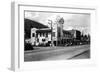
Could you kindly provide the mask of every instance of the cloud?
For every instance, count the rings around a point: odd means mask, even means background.
[[[84,33],[90,33],[90,15],[86,14],[73,14],[69,19],[65,19],[64,29],[66,29],[68,27],[73,27],[75,29],[82,31],[84,31]]]
[[[39,13],[37,12],[27,12],[26,10],[25,14],[25,18],[32,19],[34,20],[35,18],[39,17]]]
[[[56,13],[42,12],[25,12],[25,18],[29,18],[29,19],[37,21],[44,24],[44,25],[48,25],[48,19],[53,21],[54,23],[57,17],[58,16],[63,17],[64,21],[63,27],[65,27],[63,28],[67,30],[72,29],[76,29],[84,32],[85,33],[90,33],[90,15],[88,14],[76,14],[72,13],[74,14],[70,13]]]

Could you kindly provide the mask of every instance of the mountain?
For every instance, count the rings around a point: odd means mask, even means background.
[[[31,32],[31,28],[35,28],[39,29],[44,28],[48,28],[48,26],[44,25],[41,23],[37,22],[33,20],[27,19],[25,17],[24,22],[24,28],[25,38],[30,38]]]

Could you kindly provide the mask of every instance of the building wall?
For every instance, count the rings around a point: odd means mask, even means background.
[[[31,41],[32,45],[36,45],[48,43],[48,41],[51,41],[51,32],[49,33],[46,32],[42,33],[37,33],[35,32],[39,29],[36,29],[32,28],[31,31]],[[33,34],[34,34],[34,35],[33,36]]]

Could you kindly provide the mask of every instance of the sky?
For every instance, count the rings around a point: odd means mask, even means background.
[[[25,18],[33,20],[41,23],[45,25],[48,25],[49,27],[48,23],[48,19],[53,21],[54,23],[56,19],[59,15],[59,17],[63,17],[64,21],[63,28],[65,30],[70,30],[75,29],[79,30],[84,34],[90,34],[90,14],[85,14],[71,13],[60,13],[46,12],[39,12],[29,11],[25,11]]]

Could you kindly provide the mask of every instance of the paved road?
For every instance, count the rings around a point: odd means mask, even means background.
[[[81,55],[81,53],[85,53],[84,52],[89,50],[90,48],[90,46],[88,45],[80,45],[82,46],[77,46],[63,47],[57,47],[53,48],[49,47],[42,47],[41,49],[39,46],[37,50],[29,51],[25,51],[24,54],[24,61],[38,61],[51,60],[61,60],[72,59],[70,58],[74,59],[76,57],[74,56]],[[88,56],[89,56],[89,53],[85,54]],[[81,57],[78,58],[81,59]]]
[[[75,57],[69,58],[72,59],[89,59],[90,57],[90,50],[88,50],[84,52],[74,56]]]

